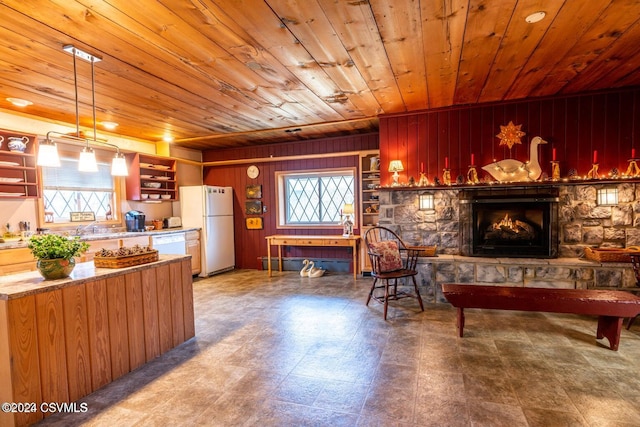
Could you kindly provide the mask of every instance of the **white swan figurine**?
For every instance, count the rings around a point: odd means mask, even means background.
[[[300,272],[300,276],[303,277],[308,277],[309,275],[309,271],[312,267],[312,265],[310,265],[310,261],[307,259],[306,258],[303,262],[303,267]]]
[[[315,268],[313,260],[309,262],[310,266],[310,267],[308,271],[308,276],[311,278],[321,277],[325,272],[325,270],[320,268]]]
[[[488,164],[481,168],[501,182],[509,182],[534,181],[539,178],[542,172],[538,159],[538,145],[548,143],[540,137],[536,135],[532,140],[530,144],[530,150],[529,161],[525,163],[514,159],[506,159]]]

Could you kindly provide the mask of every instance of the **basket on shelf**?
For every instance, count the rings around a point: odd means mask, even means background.
[[[154,250],[149,252],[141,254],[112,257],[104,257],[94,256],[94,263],[95,267],[104,268],[118,268],[129,267],[147,263],[158,261],[158,250]]]
[[[631,261],[630,254],[640,254],[640,248],[636,247],[632,247],[620,249],[616,248],[596,248],[586,247],[584,251],[586,258],[593,261],[602,262],[607,262],[630,263]]]
[[[433,245],[435,246],[407,246],[407,249],[413,250],[417,250],[418,252],[418,256],[421,257],[432,257],[436,256],[436,254],[437,246]]]

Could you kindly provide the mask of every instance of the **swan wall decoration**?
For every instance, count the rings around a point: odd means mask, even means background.
[[[538,145],[548,143],[540,137],[536,135],[531,141],[530,146],[529,161],[523,162],[513,159],[506,159],[487,164],[481,168],[486,171],[498,181],[503,182],[511,182],[534,181],[538,179],[542,173],[542,169],[539,163],[538,156]]]

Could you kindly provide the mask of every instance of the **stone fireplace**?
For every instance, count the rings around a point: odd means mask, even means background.
[[[420,292],[426,300],[445,302],[440,290],[441,283],[463,283],[496,284],[512,286],[583,289],[592,288],[623,288],[633,286],[637,283],[629,263],[596,263],[583,258],[585,246],[617,248],[640,245],[640,183],[630,182],[609,183],[596,181],[592,183],[541,183],[517,185],[420,188],[413,187],[381,189],[379,224],[395,230],[409,245],[438,245],[438,257],[420,258],[418,281],[423,288]],[[487,254],[472,254],[473,236],[473,224],[490,224],[476,227],[484,231],[503,220],[508,209],[511,222],[522,221],[521,229],[535,230],[542,229],[542,235],[531,239],[544,247],[544,254],[522,254],[529,244],[512,247],[510,242],[501,241],[503,254],[499,255],[485,242],[482,248]],[[598,206],[596,199],[596,190],[605,187],[615,186],[619,192],[619,204],[614,206]],[[473,213],[474,198],[484,198],[484,203],[499,212],[495,214]],[[419,210],[419,196],[425,193],[434,194],[435,210]],[[536,212],[539,201],[544,205],[542,210]],[[549,226],[545,228],[547,218]]]
[[[483,190],[464,190],[459,193],[460,205],[461,216],[468,219],[460,222],[461,254],[467,256],[537,258],[556,258],[558,253],[558,189],[550,189],[546,191],[508,189],[497,191],[492,189],[487,191]]]

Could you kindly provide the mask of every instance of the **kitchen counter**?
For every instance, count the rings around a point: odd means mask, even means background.
[[[94,234],[90,233],[84,234],[80,236],[82,241],[91,241],[100,240],[117,239],[133,237],[174,234],[176,233],[201,230],[198,228],[176,228],[138,232],[127,232],[105,233],[98,233]],[[5,249],[11,249],[27,247],[27,242],[22,240],[16,240],[3,243],[0,243],[0,250]],[[73,237],[72,233],[69,237]]]

